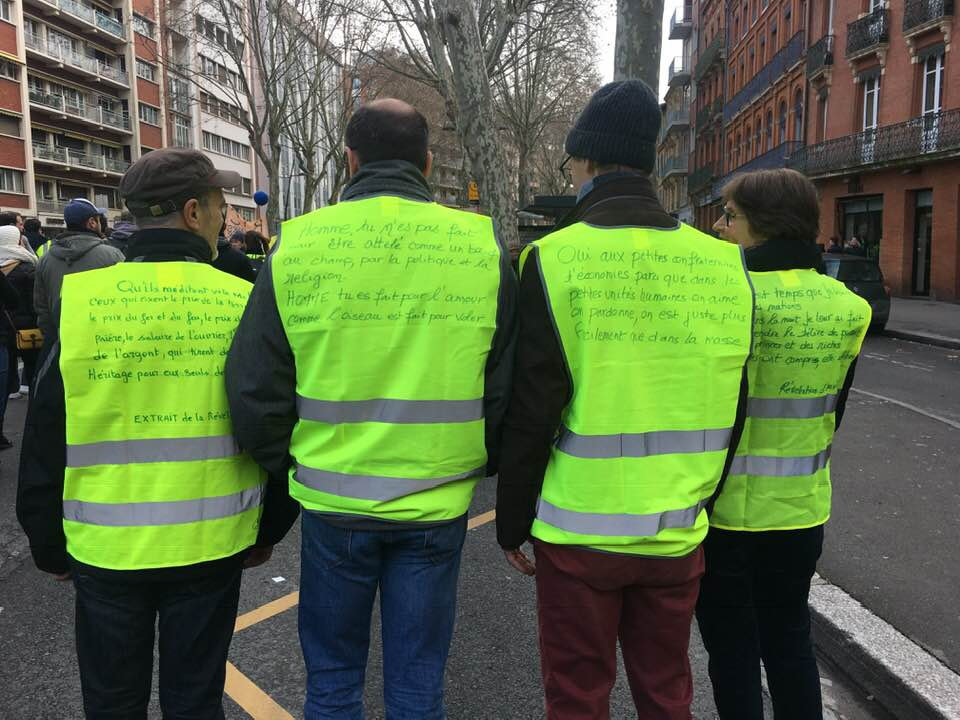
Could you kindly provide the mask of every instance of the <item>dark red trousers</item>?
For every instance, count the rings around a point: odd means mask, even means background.
[[[702,549],[682,558],[662,559],[609,554],[534,541],[541,659],[548,720],[606,720],[610,717],[609,696],[617,675],[617,644],[619,640],[629,683],[639,720],[691,720],[692,680],[688,656],[690,629],[704,567]]]

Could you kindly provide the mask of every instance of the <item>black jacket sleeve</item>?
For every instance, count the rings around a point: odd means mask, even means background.
[[[2,309],[7,311],[16,309],[19,305],[19,295],[14,286],[4,273],[0,272],[0,305]]]
[[[500,460],[503,423],[510,397],[517,332],[517,303],[518,289],[517,280],[507,253],[503,251],[501,262],[501,280],[497,311],[496,329],[485,369],[484,410],[485,420],[485,440],[488,459],[487,476],[497,475]]]
[[[854,379],[857,362],[858,358],[854,358],[849,368],[843,385],[838,394],[835,412],[835,431],[839,429],[845,410],[845,408]]]
[[[563,412],[571,398],[572,384],[559,340],[554,329],[540,275],[538,254],[535,247],[527,258],[519,285],[518,332],[510,403],[505,418],[497,496],[496,516],[498,542],[505,549],[515,549],[527,541],[535,515],[537,499],[540,493],[551,447],[561,422]]]
[[[64,385],[59,366],[60,345],[55,342],[37,374],[33,397],[30,402],[23,436],[16,507],[17,518],[28,538],[34,562],[40,570],[51,573],[65,573],[69,569],[62,520],[62,509],[66,448]]]

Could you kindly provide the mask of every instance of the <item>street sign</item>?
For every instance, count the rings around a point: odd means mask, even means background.
[[[470,181],[468,185],[468,201],[474,203],[479,203],[480,198],[479,193],[478,184],[474,181]]]

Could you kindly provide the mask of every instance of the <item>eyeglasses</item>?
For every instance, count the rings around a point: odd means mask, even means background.
[[[733,212],[726,208],[723,208],[723,215],[725,222],[726,226],[729,227],[731,223],[731,221],[738,217],[736,213]]]
[[[573,156],[567,155],[559,167],[559,171],[561,175],[564,179],[568,181],[572,181],[572,174],[571,170],[567,167],[569,163]]]

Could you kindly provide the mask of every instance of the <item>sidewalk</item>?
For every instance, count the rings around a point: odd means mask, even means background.
[[[892,298],[890,317],[885,331],[887,335],[903,339],[929,344],[960,349],[960,304],[905,298]]]

